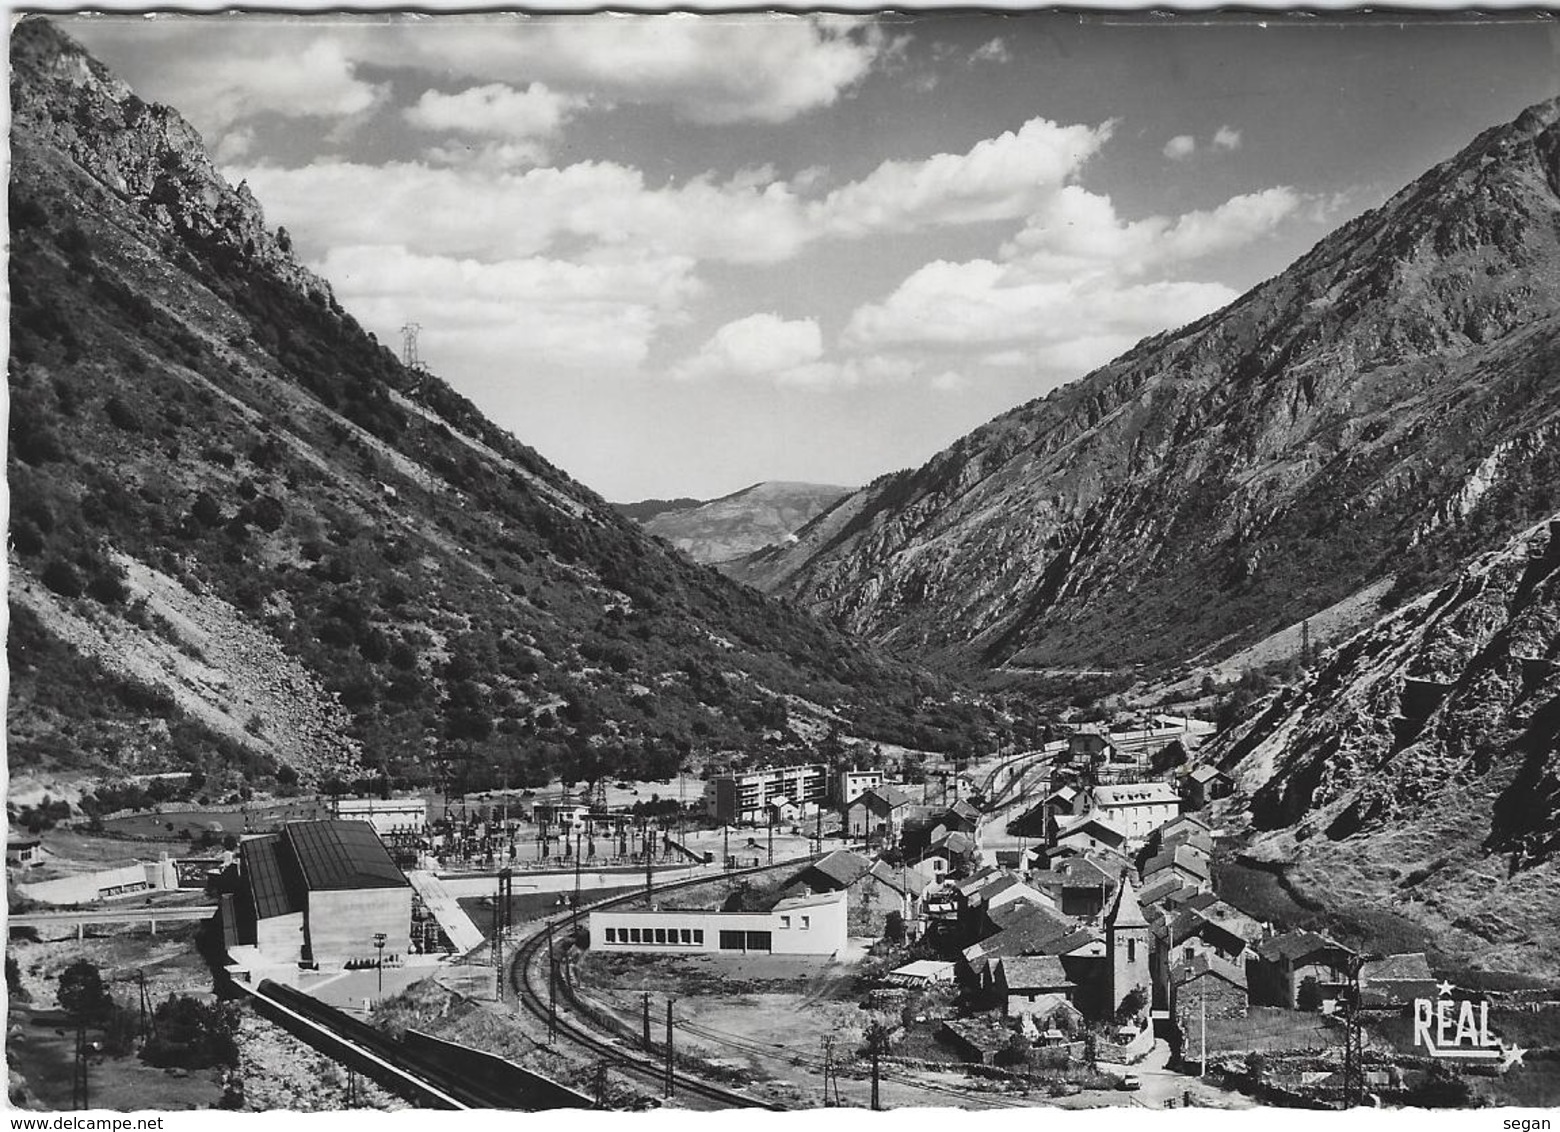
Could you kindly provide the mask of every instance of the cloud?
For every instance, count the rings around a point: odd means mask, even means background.
[[[515,139],[549,138],[557,133],[569,115],[586,103],[586,98],[555,92],[539,82],[517,90],[500,82],[466,89],[454,94],[428,90],[402,114],[408,122],[423,129]]]
[[[923,266],[906,279],[885,300],[856,309],[842,337],[848,348],[863,350],[939,349],[953,351],[1021,347],[1051,352],[1050,361],[1093,368],[1146,334],[1190,321],[1232,300],[1236,293],[1221,284],[1174,281],[1128,284],[1103,277],[1036,279],[1010,265],[988,260],[959,263],[939,261]]]
[[[711,16],[613,14],[576,16],[441,18],[398,27],[375,44],[375,59],[510,82],[537,81],[568,91],[588,90],[609,101],[668,105],[681,117],[698,123],[783,122],[832,104],[864,78],[891,45],[879,30],[863,20],[851,17],[741,14]]]
[[[1190,135],[1179,135],[1170,139],[1164,147],[1163,152],[1166,157],[1172,160],[1183,160],[1193,155],[1196,150],[1196,142],[1194,137]]]
[[[764,378],[781,381],[786,374],[817,361],[823,354],[822,336],[818,323],[812,319],[786,320],[772,313],[757,313],[721,326],[694,355],[671,369],[670,374],[679,380],[744,379]]]
[[[358,76],[359,60],[349,53],[346,41],[330,35],[311,36],[303,25],[272,22],[265,25],[223,21],[225,34],[214,35],[212,21],[168,19],[150,22],[138,17],[139,24],[72,25],[90,44],[100,39],[122,42],[138,54],[149,73],[144,83],[138,73],[129,76],[145,94],[174,104],[207,138],[217,138],[235,124],[268,113],[290,118],[347,119],[370,112],[386,95],[388,89]]]
[[[504,374],[522,358],[527,369],[632,374],[641,366],[657,333],[686,321],[688,306],[703,292],[690,260],[674,257],[574,262],[535,256],[491,264],[449,256],[418,254],[400,245],[358,245],[335,248],[314,265],[364,324],[384,337],[411,316],[423,324],[423,352],[430,357],[465,355],[470,369]]]
[[[1119,216],[1109,198],[1071,184],[1054,190],[1029,217],[1023,230],[1003,246],[996,259],[930,262],[910,274],[885,298],[858,307],[847,321],[840,343],[848,351],[885,353],[923,351],[970,356],[985,366],[1025,365],[1056,376],[1078,376],[1120,354],[1143,336],[1193,321],[1238,297],[1229,286],[1177,277],[1186,263],[1260,239],[1288,218],[1304,213],[1308,198],[1284,186],[1233,197],[1214,209],[1193,211],[1174,218],[1154,216],[1128,221]]]
[[[973,51],[969,57],[969,63],[976,64],[988,62],[1002,64],[1011,61],[1012,56],[1004,40],[1000,37],[994,37]]]
[[[330,246],[396,241],[420,253],[463,256],[490,261],[540,254],[567,242],[610,247],[636,246],[655,253],[737,263],[777,263],[824,238],[910,233],[924,228],[1025,217],[1057,191],[1109,137],[1111,126],[1063,126],[1038,118],[958,154],[938,154],[920,161],[886,161],[861,179],[809,202],[799,186],[772,180],[771,168],[745,169],[723,181],[705,176],[652,189],[639,170],[612,162],[582,162],[559,168],[521,168],[540,156],[522,140],[502,149],[444,145],[427,151],[428,162],[398,162],[380,166],[328,160],[292,170],[265,165],[230,169],[230,176],[247,179],[272,213],[318,254]]]
[[[1020,128],[980,142],[965,154],[941,154],[914,162],[886,161],[861,180],[834,191],[812,209],[813,217],[831,234],[857,237],[873,232],[901,232],[932,226],[1019,218],[1027,214],[1075,173],[1109,139],[1113,126],[1108,122],[1098,127],[1064,126],[1036,117]]]
[[[1057,274],[1101,271],[1123,276],[1135,276],[1240,246],[1269,233],[1281,222],[1304,211],[1311,200],[1288,187],[1280,186],[1234,197],[1211,210],[1192,211],[1176,218],[1153,216],[1130,222],[1120,218],[1109,198],[1070,184],[1057,192],[1029,217],[1024,228],[1002,248],[1003,259],[1026,265],[1031,272]]]
[[[1212,140],[1212,147],[1217,150],[1233,151],[1242,145],[1242,132],[1224,124],[1215,133]]]

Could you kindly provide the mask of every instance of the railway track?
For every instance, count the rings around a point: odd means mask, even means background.
[[[621,1071],[659,1087],[667,1079],[664,1058],[626,1048],[624,1038],[610,1039],[558,1011],[555,1017],[549,1011],[549,980],[554,977],[547,953],[550,933],[556,945],[559,938],[566,939],[589,912],[628,904],[644,898],[641,892],[602,901],[559,918],[520,945],[509,973],[523,1007],[543,1024],[555,1024],[558,1036],[582,1048]],[[716,1085],[673,1067],[673,1096],[697,1099],[699,1107],[721,1109],[737,1107],[784,1111],[785,1106],[759,1100],[743,1092]],[[573,1016],[594,1017],[597,1012],[579,999],[567,975],[556,978],[556,998]],[[722,876],[751,875],[782,867],[798,868],[815,857],[787,861],[784,866],[770,865],[733,871]],[[716,878],[701,876],[658,886],[652,891],[662,893],[706,883]],[[610,1024],[598,1019],[597,1025],[610,1029]],[[568,965],[559,961],[558,966],[567,973]]]
[[[592,1106],[592,1099],[547,1078],[496,1057],[411,1031],[397,1039],[294,988],[263,980],[257,987],[235,984],[255,1000],[257,1011],[304,1041],[420,1107],[450,1110],[491,1109],[534,1111]]]

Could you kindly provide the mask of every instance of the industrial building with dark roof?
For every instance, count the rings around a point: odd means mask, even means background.
[[[327,820],[288,823],[280,833],[246,839],[239,846],[238,890],[223,899],[220,914],[228,952],[253,947],[260,963],[336,966],[351,960],[375,960],[381,954],[375,938],[383,933],[385,954],[406,956],[410,950],[412,888],[369,823],[354,821]]]

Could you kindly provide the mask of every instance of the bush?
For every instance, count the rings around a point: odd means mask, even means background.
[[[111,423],[122,430],[130,432],[140,432],[142,425],[139,416],[130,405],[125,402],[117,395],[111,395],[105,403],[105,411]]]
[[[222,1065],[230,1066],[237,1064],[238,1050],[236,1039],[238,1015],[230,1008],[218,1003],[207,1004],[188,996],[174,996],[159,1005],[154,1013],[155,1035],[143,1049],[142,1058],[155,1066],[201,1069]]]
[[[41,579],[48,589],[66,598],[76,598],[81,596],[86,588],[79,571],[70,563],[60,559],[51,559],[42,572]]]

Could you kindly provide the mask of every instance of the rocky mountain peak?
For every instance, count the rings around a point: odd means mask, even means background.
[[[1395,596],[1440,577],[1464,555],[1539,515],[1553,494],[1531,472],[1560,436],[1560,392],[1552,378],[1560,301],[1560,103],[1547,102],[1484,134],[1381,205],[1345,224],[1283,272],[1196,324],[1150,338],[1094,373],[978,428],[918,469],[882,478],[801,530],[795,543],[761,552],[743,564],[743,576],[883,642],[933,653],[958,666],[1010,667],[1161,663],[1201,653],[1224,655],[1386,578],[1399,578]]]
[[[245,183],[233,188],[219,172],[198,132],[176,110],[143,100],[54,24],[40,17],[22,19],[12,31],[12,133],[51,143],[113,193],[171,235],[221,247],[256,261],[288,283],[330,305],[334,301],[329,284],[296,261],[288,245],[267,227],[262,207]]]

